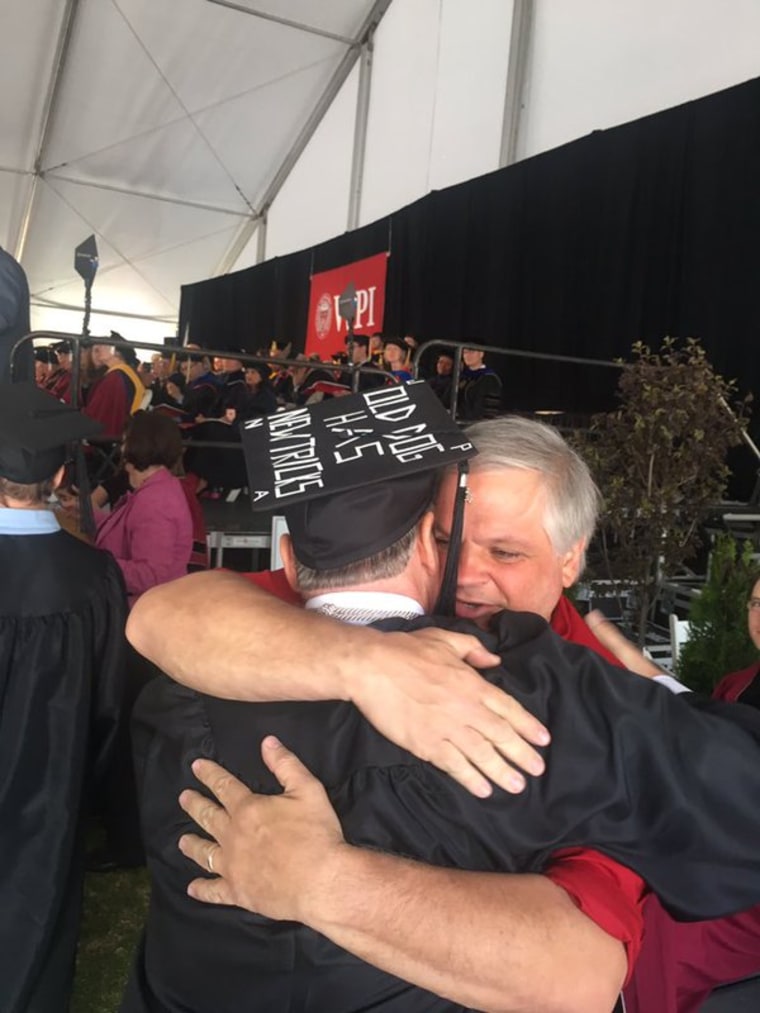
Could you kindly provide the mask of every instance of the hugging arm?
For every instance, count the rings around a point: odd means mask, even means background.
[[[281,796],[257,796],[212,761],[197,761],[193,771],[223,805],[196,792],[186,791],[181,797],[183,807],[214,840],[188,834],[179,841],[182,851],[207,871],[210,861],[217,878],[195,880],[190,887],[191,896],[209,903],[234,904],[276,919],[299,920],[359,957],[403,979],[468,1007],[506,1013],[591,1013],[611,1010],[628,969],[624,946],[583,913],[561,887],[542,875],[467,872],[435,867],[347,844],[322,786],[288,750],[270,736],[262,745],[263,757],[285,789]]]
[[[127,627],[127,637],[136,649],[177,681],[211,695],[232,699],[260,701],[340,699],[351,701],[384,736],[450,774],[475,795],[490,794],[489,780],[512,792],[523,790],[525,779],[510,764],[532,774],[541,774],[544,762],[530,744],[546,744],[549,733],[518,702],[482,678],[472,665],[485,667],[499,662],[475,637],[432,629],[413,634],[379,632],[370,628],[345,625],[327,617],[286,604],[236,574],[211,570],[155,587],[135,602]]]

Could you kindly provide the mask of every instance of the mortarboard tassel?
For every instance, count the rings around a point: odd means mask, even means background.
[[[446,561],[441,587],[435,609],[434,614],[442,616],[453,616],[455,611],[456,589],[464,519],[464,512],[467,494],[467,483],[469,467],[467,460],[460,460],[458,464],[458,483],[454,504],[450,536]]]

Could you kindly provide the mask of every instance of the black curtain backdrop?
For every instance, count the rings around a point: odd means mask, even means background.
[[[467,339],[504,348],[604,359],[626,356],[637,338],[656,345],[666,335],[699,337],[718,371],[739,381],[741,391],[760,390],[760,359],[754,353],[760,322],[760,78],[713,95],[580,140],[461,185],[433,193],[382,220],[314,247],[231,275],[182,287],[180,333],[207,347],[259,349],[275,338],[303,349],[311,274],[390,249],[384,329],[390,333],[454,340]],[[558,408],[568,412],[589,412],[611,406],[617,371],[493,355],[491,362],[503,375],[508,409]]]

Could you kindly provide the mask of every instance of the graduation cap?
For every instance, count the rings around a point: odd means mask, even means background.
[[[253,509],[281,510],[286,517],[296,557],[308,568],[330,570],[366,559],[395,543],[414,527],[431,503],[438,473],[448,465],[463,464],[477,452],[423,380],[403,385],[384,387],[245,422],[241,429]]]
[[[102,425],[59,401],[32,383],[25,382],[13,384],[0,384],[0,476],[13,482],[30,484],[50,479],[65,462],[68,442],[96,435],[104,430]]]

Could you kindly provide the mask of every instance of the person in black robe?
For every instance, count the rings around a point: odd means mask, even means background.
[[[450,353],[443,351],[437,356],[434,375],[428,377],[427,381],[443,405],[449,410],[452,406],[452,376],[454,360]]]
[[[247,389],[247,398],[242,412],[239,417],[240,421],[247,421],[253,418],[269,415],[278,410],[277,398],[273,388],[269,381],[268,371],[265,366],[255,364],[247,365],[244,372]]]
[[[460,375],[457,404],[457,414],[462,421],[472,421],[495,417],[501,411],[502,397],[502,383],[498,374],[484,363],[484,354],[482,350],[464,348],[462,354],[464,366]]]
[[[243,365],[241,360],[231,357],[223,359],[225,375],[216,400],[210,413],[210,417],[217,418],[227,418],[231,420],[241,417],[244,411],[248,395]],[[243,349],[239,350],[244,354],[249,354]]]
[[[90,792],[95,790],[110,760],[122,700],[126,597],[121,574],[112,558],[62,530],[46,499],[63,473],[67,440],[97,433],[101,427],[28,383],[0,386],[0,707],[0,908],[6,928],[0,953],[0,1006],[4,1013],[60,1013],[68,1009],[79,924],[83,867],[83,829]]]
[[[6,251],[0,247],[0,382],[33,380],[34,376],[34,361],[32,344],[28,341],[17,351],[13,361],[13,369],[11,373],[11,354],[17,341],[30,332],[29,288],[25,272],[19,263]]]
[[[253,745],[268,732],[296,746],[309,768],[326,784],[348,841],[458,869],[523,873],[541,873],[558,849],[590,844],[643,876],[674,912],[686,917],[713,915],[751,903],[760,893],[760,873],[753,846],[760,820],[751,801],[760,786],[760,722],[738,729],[729,713],[705,715],[646,681],[622,674],[592,653],[557,638],[539,616],[503,614],[489,643],[505,663],[489,675],[551,724],[555,734],[549,771],[519,799],[498,791],[489,802],[473,798],[446,777],[381,737],[349,703],[247,705],[214,700],[160,679],[143,694],[136,711],[135,748],[153,889],[147,933],[121,1010],[215,1011],[287,1009],[293,1002],[306,1011],[456,1011],[464,1007],[372,967],[302,924],[237,913],[228,907],[198,911],[186,892],[191,866],[175,852],[176,835],[191,826],[177,818],[173,797],[191,782],[188,765],[197,755],[213,756],[261,793],[275,794],[279,787]],[[352,489],[287,511],[296,557],[306,568],[331,571],[385,550],[417,522],[432,497],[432,483],[413,484],[406,478],[390,486]],[[367,433],[360,397],[341,402],[341,418],[356,424],[363,448],[391,441],[391,433]],[[267,500],[266,454],[249,456],[253,500]],[[282,415],[272,426],[272,455],[298,453],[282,441],[289,424]],[[219,846],[196,840],[195,857],[214,873]],[[394,398],[394,412],[418,430],[419,420]],[[724,774],[731,769],[731,815],[726,817]],[[354,438],[340,429],[342,462]],[[336,407],[322,405],[320,419],[330,426]],[[319,435],[312,426],[298,438],[306,444]],[[703,884],[704,861],[711,861],[712,882]],[[390,628],[409,628],[409,622],[391,621]],[[293,414],[301,431],[304,413]],[[263,425],[247,431],[262,436]]]
[[[210,417],[219,395],[220,387],[220,381],[211,370],[209,358],[201,353],[189,352],[186,362],[182,365],[187,382],[183,403],[183,407],[190,422],[194,422],[198,416]],[[193,349],[199,346],[190,344],[186,348]]]

